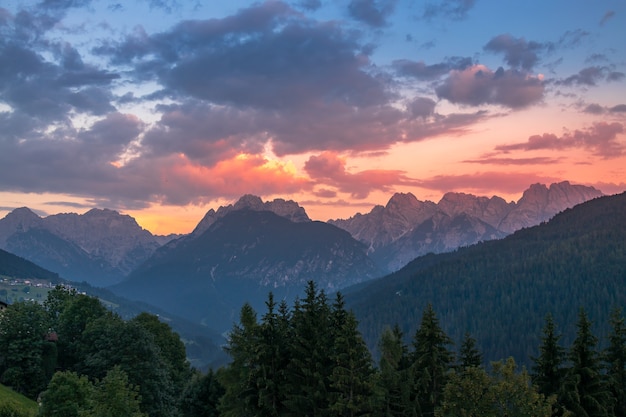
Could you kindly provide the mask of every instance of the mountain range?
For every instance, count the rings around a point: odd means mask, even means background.
[[[551,314],[557,326],[557,333],[562,335],[561,346],[567,346],[575,337],[579,309],[584,308],[593,323],[593,331],[603,344],[608,333],[610,310],[626,306],[626,192],[618,195],[597,198],[561,212],[546,223],[520,230],[502,239],[480,243],[451,252],[425,255],[414,260],[397,272],[344,291],[346,303],[360,321],[360,328],[371,349],[375,351],[383,329],[397,324],[409,342],[419,325],[422,313],[428,304],[432,305],[444,330],[458,346],[467,331],[476,339],[486,361],[500,360],[511,355],[520,363],[529,365],[530,356],[537,356],[545,316]]]
[[[58,214],[42,218],[26,208],[16,209],[0,220],[0,247],[34,262],[70,280],[109,288],[124,297],[153,304],[193,321],[202,322],[220,331],[230,326],[242,304],[247,301],[262,309],[267,291],[272,290],[278,299],[293,300],[307,280],[313,280],[329,292],[378,277],[399,269],[421,254],[446,252],[478,242],[501,238],[516,229],[541,223],[560,211],[602,194],[594,188],[564,182],[548,186],[539,184],[531,185],[518,202],[507,202],[499,197],[479,197],[462,193],[446,193],[438,203],[417,200],[412,194],[395,194],[385,206],[376,206],[368,214],[358,214],[346,220],[312,221],[298,203],[281,199],[265,202],[255,195],[244,195],[234,204],[209,210],[190,234],[165,238],[155,236],[140,227],[132,217],[110,210],[93,209],[84,214]]]
[[[26,207],[16,209],[0,220],[0,248],[30,260],[45,268],[58,273],[66,279],[78,282],[84,281],[97,286],[111,285],[121,280],[150,256],[167,238],[156,237],[138,225],[134,218],[108,209],[92,209],[84,214],[66,213],[53,215],[42,218]]]
[[[532,184],[517,202],[507,202],[500,197],[478,197],[470,194],[449,192],[445,194],[438,203],[417,200],[413,194],[395,194],[385,206],[375,206],[368,214],[358,214],[348,219],[329,220],[329,223],[348,231],[354,237],[368,246],[368,253],[381,269],[391,272],[399,269],[417,257],[429,253],[441,253],[482,241],[501,238],[521,228],[533,226],[548,220],[561,211],[602,195],[600,191],[592,187],[571,184],[566,181],[548,186],[541,184]]]

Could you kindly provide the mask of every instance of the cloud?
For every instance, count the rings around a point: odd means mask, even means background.
[[[422,17],[426,19],[431,19],[441,17],[456,20],[461,20],[467,17],[468,12],[474,7],[476,0],[442,0],[435,2],[430,2],[425,5],[424,11]]]
[[[393,12],[396,6],[397,0],[351,0],[348,6],[348,10],[351,17],[373,27],[379,28],[387,25],[387,19]]]
[[[346,169],[346,160],[335,153],[329,152],[324,152],[321,154],[311,156],[305,164],[305,170],[312,179],[321,183],[333,186],[342,192],[349,193],[353,199],[364,199],[372,192],[378,190],[386,192],[391,192],[396,185],[414,185],[416,181],[406,176],[403,170],[366,170],[355,173],[349,173]]]
[[[494,104],[516,109],[525,107],[538,102],[543,98],[544,90],[544,83],[541,77],[537,77],[515,70],[505,70],[501,68],[494,72],[483,65],[475,65],[462,70],[452,70],[448,78],[441,83],[435,90],[438,97],[454,103],[476,106],[484,104]]]
[[[422,80],[432,80],[437,79],[444,75],[448,74],[452,70],[463,70],[472,66],[473,63],[471,58],[467,57],[451,57],[440,63],[428,65],[421,61],[414,61],[406,59],[397,60],[392,63],[393,67],[399,75],[416,78]]]
[[[476,172],[478,173],[453,175],[439,175],[417,181],[419,187],[443,192],[454,191],[461,191],[482,194],[496,192],[510,194],[518,193],[528,188],[528,185],[534,183],[554,183],[562,179],[543,175],[532,172]]]
[[[528,71],[532,69],[539,60],[538,53],[546,48],[543,44],[532,41],[527,41],[523,38],[516,38],[508,34],[502,34],[493,38],[484,46],[484,50],[495,53],[500,53],[504,54],[505,60],[510,67]]]
[[[626,104],[620,104],[615,106],[614,106],[609,109],[610,112],[619,113],[626,113]]]
[[[615,11],[611,10],[610,10],[605,13],[600,21],[600,25],[602,26],[604,25],[616,15]]]
[[[529,151],[538,150],[562,150],[575,148],[591,150],[596,155],[606,158],[615,158],[623,155],[626,149],[626,144],[619,140],[619,136],[624,132],[624,126],[620,123],[597,122],[587,129],[564,133],[561,137],[551,133],[546,133],[529,137],[528,141],[516,144],[496,146],[496,150],[504,152],[519,150]]]
[[[461,162],[468,163],[472,163],[490,165],[543,165],[554,164],[559,162],[558,158],[541,157],[523,158],[513,158],[491,157],[479,158],[481,159],[465,160]]]
[[[611,70],[609,67],[603,66],[593,66],[584,68],[577,73],[562,80],[556,83],[567,86],[596,86],[602,80],[609,82],[616,81],[620,81],[624,79],[626,75],[621,72]]]
[[[307,10],[314,11],[318,9],[322,6],[322,4],[321,0],[302,0],[297,3],[300,7],[301,7]]]
[[[626,112],[626,104],[619,104],[611,107],[603,106],[597,103],[590,103],[584,107],[582,111],[585,113],[597,115],[609,113],[622,113]]]

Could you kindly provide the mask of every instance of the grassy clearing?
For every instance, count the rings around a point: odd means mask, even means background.
[[[9,388],[1,384],[0,385],[0,405],[4,406],[7,405],[12,406],[21,411],[26,416],[36,416],[38,412],[38,404],[34,401],[27,398],[15,392]]]

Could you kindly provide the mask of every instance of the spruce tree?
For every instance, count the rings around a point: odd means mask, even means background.
[[[379,343],[380,359],[379,363],[378,384],[380,392],[380,400],[377,409],[377,414],[386,417],[398,417],[411,415],[410,410],[414,408],[411,399],[411,386],[408,382],[408,370],[409,364],[408,349],[403,340],[404,336],[397,324],[393,329],[386,328],[383,332]]]
[[[466,332],[462,341],[459,352],[459,367],[463,370],[472,367],[480,367],[482,364],[482,355],[476,346],[476,340],[467,332]]]
[[[440,405],[443,392],[453,360],[453,354],[447,347],[452,344],[451,340],[444,332],[440,326],[432,305],[428,304],[423,314],[420,326],[415,335],[413,345],[414,349],[413,354],[412,368],[413,384],[416,394],[419,416],[433,416],[435,408]]]
[[[561,335],[557,333],[555,324],[552,315],[548,314],[545,319],[545,325],[543,329],[542,343],[539,349],[539,356],[531,358],[534,364],[532,368],[531,378],[533,383],[537,388],[538,392],[547,396],[555,395],[558,399],[563,391],[563,380],[565,373],[564,363],[566,351],[559,343]],[[563,414],[561,403],[561,399],[554,404],[553,415],[558,416]]]
[[[571,366],[567,371],[565,378],[562,397],[566,408],[579,417],[603,417],[612,415],[613,401],[609,388],[602,374],[602,369],[598,352],[595,350],[598,340],[593,334],[591,328],[591,322],[582,308],[579,313],[579,319],[577,325],[577,335],[569,351],[569,359]]]
[[[219,374],[219,381],[226,391],[222,397],[218,409],[223,417],[237,417],[251,415],[256,415],[258,400],[257,390],[252,378],[255,372],[255,351],[257,344],[258,326],[256,313],[249,303],[245,303],[240,312],[240,323],[235,325],[229,335],[228,343],[225,349],[232,359],[231,363]]]
[[[289,359],[287,348],[288,340],[287,328],[284,322],[284,311],[279,315],[276,311],[276,305],[271,291],[266,302],[267,312],[262,318],[258,331],[257,345],[254,360],[257,365],[251,376],[251,380],[255,385],[258,392],[258,410],[256,415],[270,417],[282,415],[283,407],[286,369]]]
[[[338,292],[336,301],[333,307],[333,315],[334,319],[333,330],[334,335],[332,358],[333,363],[332,372],[329,379],[329,383],[331,390],[329,400],[330,416],[351,417],[369,415],[372,411],[375,388],[373,375],[374,371],[371,355],[362,337],[357,328],[358,324],[354,314],[345,310],[342,296]]]
[[[610,319],[611,329],[608,339],[609,344],[604,353],[604,358],[606,362],[606,370],[610,389],[615,401],[614,412],[617,417],[622,417],[626,416],[626,326],[624,318],[620,309],[616,309],[612,311]]]
[[[304,300],[295,304],[291,321],[292,325],[292,336],[289,352],[291,359],[287,368],[285,398],[286,413],[291,416],[298,417],[315,417],[328,415],[329,401],[329,378],[332,371],[332,343],[330,327],[330,309],[327,304],[326,295],[322,290],[318,293],[315,283],[310,281],[307,286]]]

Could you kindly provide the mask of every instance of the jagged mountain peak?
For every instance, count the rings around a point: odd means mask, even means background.
[[[199,223],[191,234],[193,236],[197,236],[203,233],[217,220],[223,217],[230,212],[244,209],[248,209],[256,211],[270,211],[280,216],[288,219],[294,222],[309,222],[311,220],[306,213],[305,209],[296,202],[292,200],[285,200],[280,198],[269,201],[263,202],[260,197],[250,194],[244,194],[236,203],[219,207],[218,210],[210,209]]]

